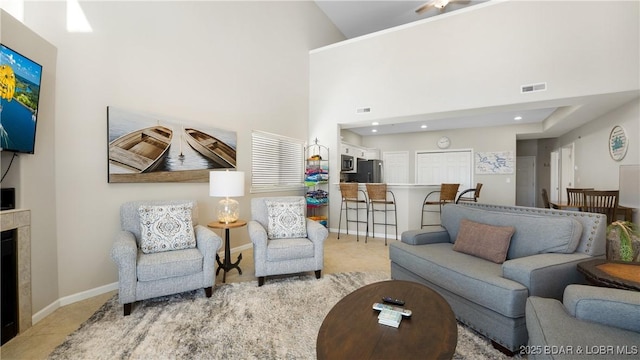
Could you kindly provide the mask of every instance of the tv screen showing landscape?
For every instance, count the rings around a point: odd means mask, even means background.
[[[0,43],[0,147],[2,151],[8,151],[33,154],[34,152],[41,78],[42,66]]]

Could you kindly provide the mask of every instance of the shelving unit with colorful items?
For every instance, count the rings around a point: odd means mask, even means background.
[[[306,156],[305,183],[308,189],[306,194],[307,210],[308,219],[316,220],[328,228],[328,211],[329,195],[328,191],[329,177],[329,149],[325,146],[319,144],[316,138],[314,144],[307,146],[305,156]]]

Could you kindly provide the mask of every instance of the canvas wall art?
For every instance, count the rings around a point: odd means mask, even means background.
[[[155,115],[136,112],[109,106],[107,110],[108,134],[108,183],[156,182],[208,182],[210,170],[222,168],[236,168],[237,136],[235,132],[201,124],[190,123]]]
[[[475,174],[513,174],[515,164],[514,157],[514,153],[510,151],[503,151],[499,152],[476,152],[475,167]]]

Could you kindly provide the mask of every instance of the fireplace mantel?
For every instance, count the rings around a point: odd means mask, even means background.
[[[16,209],[12,210],[0,211],[0,229],[3,231],[17,229],[17,256],[18,278],[18,333],[22,333],[32,326],[32,299],[31,276],[31,239],[30,216],[30,210],[26,209]]]

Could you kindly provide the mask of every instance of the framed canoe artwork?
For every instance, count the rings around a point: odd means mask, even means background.
[[[236,168],[237,136],[235,132],[201,124],[190,124],[177,120],[155,115],[135,112],[109,106],[107,110],[108,136],[108,183],[160,182],[209,182],[209,170],[221,168]]]

